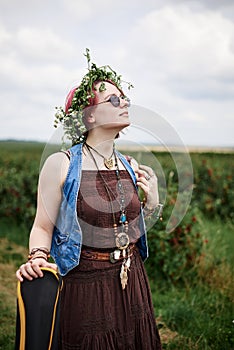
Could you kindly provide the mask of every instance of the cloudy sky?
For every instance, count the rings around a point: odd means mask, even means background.
[[[131,81],[135,87],[129,94],[134,105],[140,106],[138,118],[139,128],[156,132],[153,118],[159,116],[181,139],[185,145],[226,146],[234,146],[234,2],[226,0],[181,1],[177,0],[49,0],[0,0],[0,89],[1,117],[0,139],[8,138],[49,141],[54,133],[53,124],[54,107],[63,104],[67,91],[78,82],[86,71],[86,60],[83,55],[86,47],[90,48],[93,61],[99,65],[110,64],[127,81]],[[153,112],[148,117],[144,110]]]

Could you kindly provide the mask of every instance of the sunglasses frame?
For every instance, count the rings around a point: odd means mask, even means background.
[[[121,102],[121,99],[123,99],[128,102],[128,107],[130,107],[130,99],[124,96],[120,96],[120,97],[116,95],[114,95],[114,94],[110,96],[108,100],[100,102],[94,105],[97,105],[109,102],[115,107],[119,107]],[[117,101],[117,105],[116,103]]]

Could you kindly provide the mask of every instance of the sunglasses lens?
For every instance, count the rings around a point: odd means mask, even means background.
[[[131,103],[129,98],[126,98],[127,104],[128,102],[128,107],[130,107]]]
[[[121,97],[121,98],[115,95],[112,95],[109,100],[114,107],[118,107],[120,106],[120,102],[121,100],[119,99],[124,99],[127,103],[129,108],[130,104],[130,99],[125,97]]]
[[[114,95],[113,94],[110,98],[110,100],[111,104],[115,107],[118,107],[120,104],[120,98],[118,96]]]

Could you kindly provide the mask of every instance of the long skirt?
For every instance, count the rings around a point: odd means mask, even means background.
[[[63,280],[63,286],[61,298],[59,349],[63,350],[161,350],[161,344],[155,320],[149,284],[144,266],[138,250],[134,250],[134,254],[131,258],[131,265],[128,274],[128,283],[124,291],[121,286],[120,277],[121,261],[114,263],[104,261],[90,260],[81,257],[80,264],[66,275]]]

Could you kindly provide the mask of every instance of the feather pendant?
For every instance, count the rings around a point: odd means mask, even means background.
[[[123,291],[126,288],[128,280],[128,272],[130,269],[130,257],[126,260],[128,261],[124,260],[121,267],[120,278],[122,289]]]

